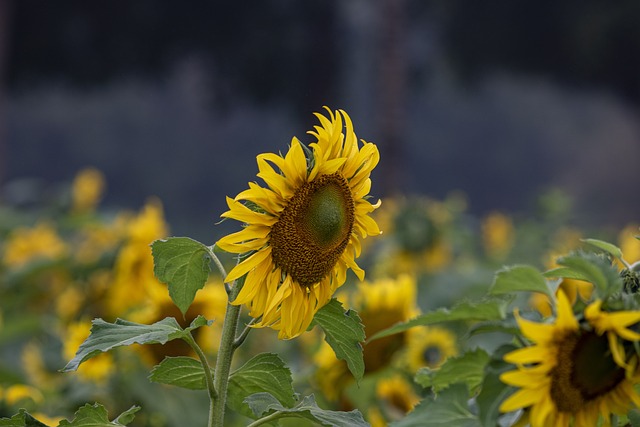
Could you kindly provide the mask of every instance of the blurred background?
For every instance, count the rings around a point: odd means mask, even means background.
[[[572,205],[570,221],[580,226],[616,226],[638,220],[640,171],[640,3],[633,1],[572,0],[568,1],[358,0],[220,2],[193,0],[186,3],[146,0],[126,2],[69,0],[55,2],[0,0],[0,200],[19,207],[41,202],[68,185],[79,170],[90,165],[105,173],[107,186],[103,207],[138,209],[150,195],[161,199],[173,235],[188,235],[209,243],[221,236],[213,226],[225,208],[224,195],[235,195],[255,179],[257,153],[285,151],[293,135],[309,143],[307,132],[317,121],[311,114],[326,106],[345,109],[352,117],[358,137],[377,143],[383,155],[372,186],[375,197],[421,194],[436,198],[465,193],[469,212],[480,216],[491,210],[535,215],[541,204],[554,197]]]

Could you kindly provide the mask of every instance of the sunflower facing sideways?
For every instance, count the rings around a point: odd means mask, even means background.
[[[270,327],[279,331],[278,338],[285,339],[296,337],[306,330],[317,311],[328,302],[335,290],[345,282],[347,269],[351,268],[361,281],[365,273],[355,262],[361,251],[361,239],[381,233],[377,224],[368,214],[381,205],[368,202],[368,194],[371,187],[370,173],[379,161],[379,152],[374,144],[363,141],[360,148],[349,116],[342,110],[334,112],[327,108],[328,117],[316,114],[321,124],[308,133],[318,140],[306,147],[294,136],[286,156],[270,153],[257,155],[258,175],[266,184],[266,188],[255,183],[232,199],[227,197],[228,211],[221,216],[244,222],[244,229],[219,239],[216,245],[227,252],[241,254],[241,262],[229,272],[225,280],[229,283],[246,275],[243,286],[233,304],[247,304],[251,317],[260,318],[255,327]]]
[[[516,318],[523,336],[536,344],[512,351],[504,357],[505,361],[516,364],[517,369],[503,373],[500,378],[504,383],[520,388],[500,405],[500,411],[505,412],[529,408],[528,416],[531,427],[571,426],[611,426],[611,414],[626,414],[629,409],[640,406],[640,395],[633,389],[640,381],[638,369],[638,356],[634,354],[627,358],[622,347],[624,342],[629,339],[637,340],[640,336],[628,328],[640,320],[640,311],[622,311],[611,313],[600,311],[601,301],[596,299],[585,309],[583,321],[574,315],[570,301],[563,291],[557,293],[556,318],[554,323],[538,323],[523,319],[516,313]]]

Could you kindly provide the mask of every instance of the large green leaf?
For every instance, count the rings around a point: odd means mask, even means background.
[[[48,427],[47,425],[37,420],[32,416],[24,409],[20,409],[19,413],[15,415],[10,418],[0,418],[0,426],[5,427]]]
[[[202,289],[208,278],[210,270],[210,256],[206,245],[186,237],[175,237],[164,240],[156,240],[151,244],[154,261],[154,273],[160,281],[168,285],[170,297],[184,315],[193,301],[198,290]]]
[[[461,383],[465,383],[472,392],[478,388],[482,382],[484,375],[484,370],[489,360],[489,356],[487,352],[481,349],[467,352],[460,356],[447,359],[443,365],[437,369],[421,368],[416,375],[415,381],[424,387],[432,387],[434,392],[438,392],[454,384]]]
[[[498,418],[502,415],[499,408],[504,399],[513,392],[514,388],[503,383],[498,377],[504,372],[513,369],[513,365],[506,363],[503,359],[504,355],[517,348],[511,344],[500,347],[494,351],[489,362],[486,367],[481,390],[476,399],[479,411],[479,416],[482,426],[491,427],[498,425]]]
[[[497,272],[493,283],[488,293],[495,295],[504,294],[510,294],[517,291],[522,291],[539,292],[551,296],[551,292],[543,275],[534,267],[526,265],[515,265],[503,269]]]
[[[600,240],[588,238],[589,239],[582,239],[582,241],[598,248],[608,253],[614,257],[618,259],[622,259],[623,254],[620,248],[608,242]]]
[[[206,383],[204,369],[202,363],[198,360],[188,357],[179,356],[181,357],[166,357],[160,364],[155,366],[149,375],[149,379],[154,382],[171,385],[193,390],[203,390],[207,388]]]
[[[364,327],[356,311],[352,310],[344,311],[341,303],[337,299],[333,299],[319,310],[316,314],[311,325],[319,325],[323,330],[325,334],[325,340],[333,349],[338,359],[345,360],[349,369],[358,382],[364,374],[364,368],[363,351],[361,343],[365,341],[365,337]]]
[[[608,260],[594,253],[588,253],[578,252],[557,259],[558,264],[567,268],[576,274],[585,278],[585,280],[594,284],[599,297],[604,298],[615,293],[622,291],[623,283],[616,268],[612,266]]]
[[[441,393],[426,398],[419,404],[404,418],[396,422],[391,423],[389,427],[482,427],[476,416],[471,412],[468,406],[469,393],[465,385],[457,384],[448,388]]]
[[[71,422],[64,420],[59,423],[58,427],[102,427],[125,426],[131,422],[132,422],[136,412],[141,408],[137,406],[135,406],[124,412],[113,421],[109,421],[107,411],[102,405],[96,403],[92,405],[87,404],[76,411],[74,418]]]
[[[387,329],[381,331],[368,338],[368,342],[373,340],[405,331],[413,327],[453,321],[479,321],[502,320],[506,317],[507,300],[500,298],[494,299],[485,299],[477,302],[463,301],[455,305],[450,309],[446,308],[442,308],[422,314],[406,322],[399,323]]]
[[[277,399],[268,393],[256,393],[246,398],[245,401],[251,409],[256,417],[262,417],[268,414],[278,413],[282,416],[276,418],[294,417],[310,420],[324,426],[341,427],[367,427],[370,425],[365,422],[361,414],[358,410],[353,410],[349,412],[326,410],[319,408],[316,403],[313,395],[304,397],[302,401],[292,408],[288,408],[281,405]]]
[[[64,372],[77,370],[78,366],[85,361],[103,352],[107,352],[116,347],[134,344],[164,344],[169,341],[186,337],[194,329],[211,323],[202,316],[198,316],[189,327],[183,330],[174,318],[165,318],[151,325],[146,325],[118,319],[113,323],[108,323],[101,319],[94,319],[92,323],[91,334],[81,345],[75,356],[62,370]]]
[[[273,396],[282,404],[288,407],[293,406],[296,401],[292,381],[291,372],[279,356],[273,353],[261,353],[249,360],[241,367],[232,373],[229,380],[227,404],[230,408],[252,418],[252,412],[244,401],[249,396],[261,392],[266,392]]]

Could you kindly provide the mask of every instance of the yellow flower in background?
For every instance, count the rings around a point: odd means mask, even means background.
[[[515,229],[511,218],[506,215],[499,212],[493,212],[483,219],[481,226],[482,240],[485,251],[490,257],[500,260],[505,259],[512,248],[515,241]]]
[[[35,412],[31,414],[35,419],[48,426],[57,426],[63,420],[65,420],[65,418],[60,416],[49,416],[45,414],[39,412]]]
[[[416,305],[417,285],[415,277],[405,274],[395,279],[385,278],[370,282],[363,282],[352,297],[352,305],[358,313],[364,326],[366,336],[370,337],[381,330],[386,329],[399,322],[406,321],[417,315],[419,311]],[[401,333],[378,339],[370,342],[364,346],[365,372],[372,372],[389,365],[396,352],[401,349],[405,342],[406,333]]]
[[[564,293],[559,292],[557,302],[557,316],[554,323],[538,323],[522,319],[516,312],[516,319],[523,335],[535,344],[511,352],[504,356],[505,361],[515,364],[517,369],[503,373],[500,378],[504,383],[517,387],[517,391],[505,400],[500,407],[501,412],[508,412],[523,408],[530,408],[529,419],[532,427],[569,426],[572,421],[574,426],[597,426],[600,415],[608,426],[611,414],[624,414],[633,406],[640,406],[640,397],[633,387],[640,382],[638,372],[625,373],[625,368],[618,365],[611,354],[616,350],[610,346],[608,338],[597,333],[598,325],[591,325],[597,329],[581,327],[572,310],[571,304]],[[637,359],[633,365],[637,367]]]
[[[120,213],[111,223],[90,223],[82,226],[79,232],[78,241],[75,247],[75,258],[80,262],[88,264],[97,262],[103,256],[107,253],[114,250],[126,238],[127,234],[128,225],[131,220],[131,216],[125,213]]]
[[[86,213],[94,210],[101,198],[105,187],[105,178],[101,171],[95,168],[86,168],[77,173],[72,184],[72,210],[77,213]]]
[[[328,118],[316,113],[321,125],[308,132],[318,140],[307,148],[294,136],[286,156],[268,153],[258,155],[259,176],[266,184],[266,188],[249,182],[249,189],[238,194],[235,199],[227,198],[229,210],[221,215],[247,224],[243,230],[224,237],[217,242],[217,246],[228,252],[241,254],[250,253],[227,276],[226,281],[231,282],[246,275],[243,287],[233,304],[247,304],[252,317],[261,318],[255,327],[270,327],[279,331],[278,338],[285,339],[296,337],[306,330],[316,312],[327,303],[333,294],[344,283],[349,267],[362,281],[365,272],[354,262],[361,252],[361,239],[381,233],[377,225],[369,215],[380,203],[372,204],[367,200],[371,185],[370,173],[380,160],[376,145],[363,141],[360,147],[349,116],[342,109],[335,113],[328,109]]]
[[[393,276],[408,272],[434,272],[439,271],[451,263],[453,252],[450,242],[444,236],[445,229],[452,220],[452,214],[444,203],[430,199],[418,197],[405,198],[397,197],[385,199],[381,209],[376,212],[374,217],[385,231],[382,241],[388,244],[381,249],[375,268],[375,274],[379,276]]]
[[[38,384],[42,387],[47,386],[48,388],[57,387],[57,381],[61,377],[57,375],[50,375],[50,374],[45,365],[41,347],[37,342],[31,342],[25,345],[21,355],[22,366],[31,384]]]
[[[436,326],[429,326],[425,327],[413,328],[408,331],[407,356],[407,361],[411,372],[415,373],[419,369],[423,367],[434,369],[442,365],[447,358],[454,356],[458,354],[456,335],[450,331],[444,328]]]
[[[5,402],[10,405],[22,404],[24,400],[30,400],[37,404],[42,403],[44,397],[41,391],[33,386],[22,384],[14,384],[3,389],[0,387],[1,394],[0,395]]]
[[[126,236],[125,243],[118,252],[114,268],[114,277],[112,286],[107,290],[106,301],[107,312],[113,317],[122,316],[132,309],[141,305],[148,299],[151,293],[166,291],[166,286],[159,282],[156,278],[153,271],[153,260],[150,245],[154,240],[167,237],[168,227],[165,221],[162,206],[159,200],[151,198],[136,217],[132,218],[126,228]]]
[[[80,377],[87,381],[102,384],[114,373],[116,368],[113,357],[110,353],[102,353],[86,361],[79,366],[77,372]],[[72,360],[80,346],[89,335],[91,327],[91,322],[87,320],[70,323],[67,327],[63,341],[63,356],[65,360]]]
[[[640,241],[635,237],[640,235],[640,227],[636,224],[630,224],[623,229],[619,234],[618,238],[619,246],[625,260],[631,264],[637,261],[640,261]]]
[[[420,400],[410,383],[403,377],[397,374],[391,377],[381,379],[376,385],[376,396],[386,410],[385,412],[393,419],[399,419],[414,408]]]
[[[57,259],[61,258],[67,254],[68,250],[67,246],[50,223],[42,222],[32,227],[21,227],[17,228],[10,233],[5,244],[3,259],[5,265],[16,268],[23,266],[29,262],[38,259]]]

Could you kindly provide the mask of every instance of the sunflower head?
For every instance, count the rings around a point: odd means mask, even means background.
[[[308,133],[317,139],[307,147],[294,137],[285,156],[268,152],[257,156],[258,176],[266,184],[249,183],[249,188],[228,201],[229,210],[221,216],[238,220],[245,224],[243,230],[224,237],[217,242],[217,246],[231,253],[243,254],[241,262],[228,274],[226,281],[231,282],[246,275],[243,286],[233,304],[245,304],[249,306],[251,316],[261,319],[255,327],[271,327],[279,331],[279,338],[292,338],[305,331],[315,314],[330,298],[336,289],[344,283],[349,267],[362,281],[365,272],[354,261],[361,253],[361,239],[380,233],[377,223],[368,215],[381,204],[370,204],[368,194],[371,187],[370,173],[379,161],[379,152],[374,144],[357,140],[349,116],[342,110],[334,112],[327,108],[328,116],[315,114],[321,123]]]
[[[407,348],[407,361],[411,372],[415,372],[422,367],[426,367],[433,369],[440,367],[447,358],[454,356],[458,353],[456,335],[449,330],[438,326],[431,326],[427,327],[409,329]]]
[[[518,387],[517,391],[504,401],[500,407],[501,411],[506,412],[521,408],[530,408],[530,422],[533,427],[552,425],[598,425],[598,419],[609,420],[611,414],[621,414],[640,403],[640,398],[633,389],[640,379],[637,373],[637,355],[628,360],[620,343],[624,338],[637,340],[640,336],[627,328],[640,320],[640,313],[634,312],[607,313],[600,310],[602,301],[594,301],[584,312],[585,321],[580,321],[573,312],[572,305],[564,292],[558,292],[555,323],[536,323],[523,319],[516,313],[518,324],[524,337],[532,341],[533,345],[521,348],[505,355],[505,361],[516,364],[517,369],[503,373],[500,378],[504,383]]]

